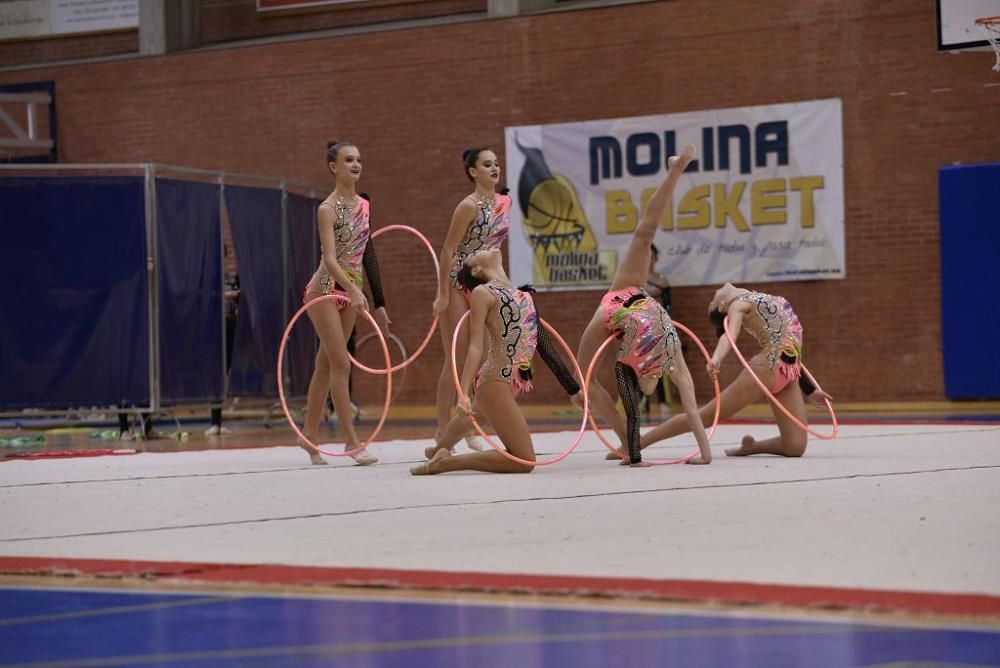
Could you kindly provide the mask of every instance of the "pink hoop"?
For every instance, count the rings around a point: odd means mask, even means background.
[[[350,303],[345,295],[335,294],[329,294],[320,296],[303,305],[292,317],[287,325],[279,347],[277,363],[277,380],[280,403],[287,419],[293,430],[300,439],[320,453],[330,456],[351,456],[363,450],[374,440],[381,430],[387,416],[391,400],[392,388],[392,372],[386,373],[386,392],[383,412],[378,423],[369,438],[362,442],[360,446],[354,449],[342,452],[332,452],[324,450],[312,442],[304,435],[292,417],[286,401],[283,384],[283,362],[286,345],[293,327],[300,317],[312,306],[322,300],[338,300]],[[366,311],[361,311],[373,326],[382,346],[387,367],[391,364],[391,360],[387,344],[373,317]]]
[[[406,369],[404,366],[398,376],[397,381],[393,383],[393,387],[392,402],[394,402],[401,391],[406,375]],[[393,333],[389,333],[386,338],[387,342],[392,341],[399,350],[404,360],[406,356],[406,349],[401,339]],[[367,342],[377,337],[374,332],[369,332],[358,338],[355,344],[355,353],[358,353]]]
[[[833,430],[831,434],[821,434],[811,429],[796,418],[770,391],[753,370],[738,348],[729,330],[728,314],[723,321],[725,333],[733,351],[741,362],[746,370],[770,401],[794,423],[810,434],[822,440],[833,440],[838,434],[838,425],[836,416],[829,399],[824,399],[832,420]],[[821,389],[815,379],[805,366],[800,363],[803,371],[807,373],[817,389]]]
[[[484,430],[474,417],[469,418],[477,431],[494,449],[513,461],[532,466],[544,466],[556,463],[567,457],[578,446],[586,429],[586,423],[589,412],[589,401],[586,387],[582,388],[584,396],[583,418],[576,438],[567,449],[553,459],[540,461],[531,461],[520,458],[507,451],[503,446],[496,443]],[[463,405],[469,408],[471,403],[463,393],[457,370],[456,353],[458,335],[463,323],[467,320],[470,311],[466,311],[459,320],[452,338],[452,345],[451,349],[452,357],[452,373],[459,400]],[[539,322],[553,335],[568,354],[578,377],[582,374],[574,354],[560,334],[543,319],[539,318]]]
[[[618,339],[618,334],[612,334],[603,342],[594,355],[589,366],[585,380],[585,387],[589,388],[593,371],[596,367],[599,360],[609,345]],[[604,446],[623,460],[628,460],[628,454],[613,445],[605,438],[592,413],[589,417],[592,428]],[[643,463],[651,466],[681,464],[687,462],[700,454],[700,449],[696,448],[693,452],[683,457],[667,460],[649,460],[643,459]],[[716,408],[711,428],[706,438],[711,441],[719,422],[721,409],[720,388],[717,377],[714,381]],[[690,336],[695,342],[707,360],[711,360],[711,356],[700,340],[692,331],[682,324],[676,321],[672,321],[673,325]]]
[[[434,314],[431,325],[423,341],[413,354],[398,365],[388,368],[391,362],[387,361],[387,369],[376,369],[365,366],[349,354],[351,362],[358,368],[371,374],[382,375],[398,371],[409,365],[424,351],[435,332],[438,320],[438,314]],[[435,268],[435,276],[439,275],[439,263],[433,247],[425,236],[413,227],[402,225],[391,225],[377,230],[372,234],[372,238],[378,237],[385,232],[395,230],[400,230],[408,232],[418,237],[431,253]],[[377,328],[373,320],[373,327]]]

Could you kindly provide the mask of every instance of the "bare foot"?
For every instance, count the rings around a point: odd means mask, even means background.
[[[609,450],[604,459],[611,461],[615,461],[622,460],[622,456],[617,453]]]
[[[318,451],[300,440],[298,445],[309,454],[311,463],[313,465],[328,465],[328,464]]]
[[[442,464],[444,460],[452,456],[451,452],[446,447],[438,450],[430,460],[410,469],[411,475],[434,475],[442,472]]]
[[[691,459],[686,462],[686,464],[697,465],[706,465],[711,463],[711,458],[705,459],[702,455],[697,455]]]
[[[740,447],[736,448],[730,448],[725,450],[726,455],[731,457],[746,456],[752,454],[752,450],[755,444],[755,441],[753,437],[749,435],[745,435],[742,439]]]

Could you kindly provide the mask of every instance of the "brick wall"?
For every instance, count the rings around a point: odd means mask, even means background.
[[[806,362],[838,400],[942,399],[943,395],[940,334],[937,168],[958,161],[969,163],[1000,159],[1000,92],[990,54],[936,54],[934,4],[900,0],[776,0],[770,3],[676,0],[537,16],[24,72],[0,74],[0,82],[56,79],[61,157],[65,161],[153,161],[275,176],[328,185],[323,158],[327,138],[349,138],[361,147],[366,169],[361,186],[374,196],[375,224],[406,223],[423,229],[437,246],[443,239],[453,207],[469,189],[459,161],[464,147],[483,144],[502,149],[504,126],[662,113],[835,97],[844,99],[847,280],[755,285],[788,296],[806,325]],[[391,317],[412,350],[426,329],[433,292],[431,264],[408,238],[380,242]],[[584,292],[539,296],[539,310],[575,344],[600,295]],[[704,313],[713,288],[675,288],[675,316],[714,344]],[[432,395],[441,353],[435,344],[406,377],[401,401],[426,402]],[[559,398],[553,382],[541,371],[539,401]],[[690,358],[703,395],[701,363]],[[729,361],[723,379],[732,378],[737,368]]]
[[[137,53],[139,48],[138,31],[133,29],[99,34],[76,35],[53,38],[0,41],[0,67],[38,64],[130,53]]]
[[[201,0],[201,38],[203,45],[257,37],[372,24],[393,21],[486,11],[487,0],[378,0],[361,5],[321,6],[312,11],[257,12],[255,0]]]

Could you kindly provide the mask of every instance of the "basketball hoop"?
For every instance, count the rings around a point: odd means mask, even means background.
[[[997,72],[1000,72],[1000,16],[994,16],[992,17],[986,17],[978,19],[975,22],[982,32],[985,38],[989,43],[996,54],[996,61],[992,69]]]

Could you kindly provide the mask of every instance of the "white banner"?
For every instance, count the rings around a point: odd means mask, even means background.
[[[677,286],[845,278],[842,113],[840,99],[572,123],[506,128],[507,181],[514,197],[509,241],[511,277],[515,284],[532,283],[541,290],[607,288],[645,204],[666,175],[666,158],[690,143],[696,146],[696,159],[679,182],[672,205],[656,234],[660,257],[657,269]]]
[[[40,37],[110,30],[137,28],[139,23],[139,0],[0,0],[0,40],[30,37]]]

